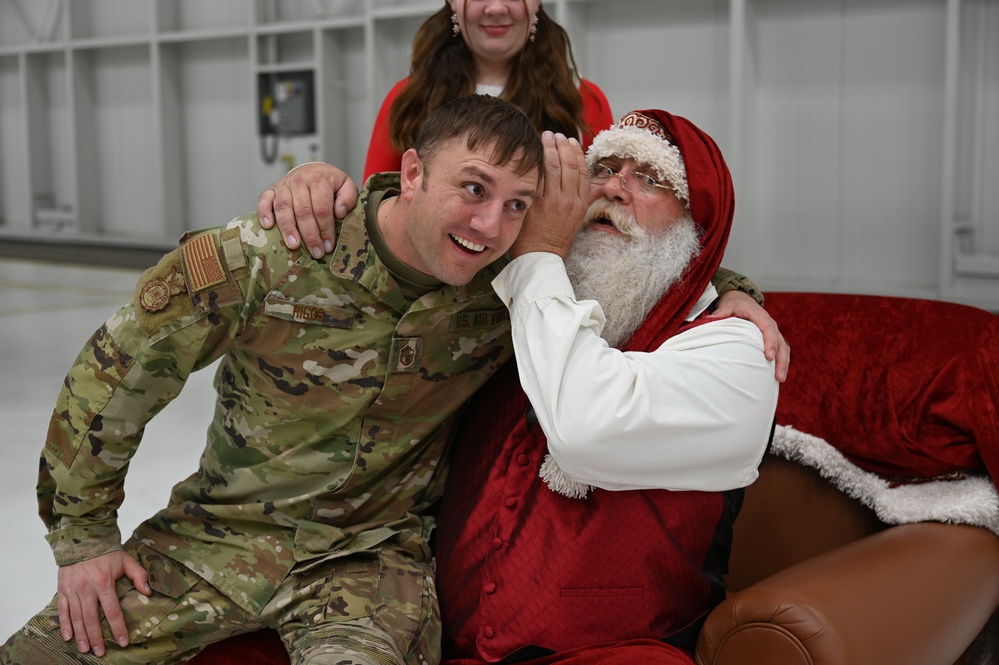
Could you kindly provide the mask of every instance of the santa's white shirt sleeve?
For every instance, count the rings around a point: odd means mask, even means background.
[[[624,352],[610,347],[600,336],[605,318],[597,301],[577,301],[561,258],[552,253],[528,253],[510,262],[492,283],[496,292],[510,310],[514,347],[521,383],[547,436],[549,452],[568,479],[608,490],[653,489],[719,491],[742,487],[754,482],[770,436],[778,395],[773,363],[765,358],[761,331],[747,320],[728,318],[699,325],[673,336],[653,352]],[[689,317],[702,313],[718,294],[710,284]]]

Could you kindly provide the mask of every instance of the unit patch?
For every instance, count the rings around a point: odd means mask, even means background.
[[[165,277],[152,279],[143,286],[139,294],[139,303],[147,312],[156,312],[165,309],[173,296],[186,291],[186,285],[182,275],[175,265]]]

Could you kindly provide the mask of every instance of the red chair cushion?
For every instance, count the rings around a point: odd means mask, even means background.
[[[994,481],[999,477],[999,316],[984,310],[959,304],[928,300],[875,296],[782,292],[767,293],[765,305],[793,349],[789,377],[781,389],[776,421],[825,440],[862,468],[888,477],[929,478],[958,471],[981,472],[987,469]]]

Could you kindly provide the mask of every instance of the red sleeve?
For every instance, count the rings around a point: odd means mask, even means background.
[[[589,128],[593,135],[612,126],[615,121],[608,101],[604,93],[597,85],[585,79],[581,79],[580,92],[582,99],[584,120]],[[592,136],[583,135],[582,147],[585,151],[592,141]]]
[[[389,136],[389,117],[392,104],[408,81],[408,77],[395,84],[383,101],[379,112],[376,118],[369,144],[363,177],[365,181],[374,173],[401,170],[401,154],[393,148]]]

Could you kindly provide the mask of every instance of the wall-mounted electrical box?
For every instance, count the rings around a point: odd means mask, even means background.
[[[315,134],[316,130],[315,107],[314,72],[310,70],[301,71],[259,73],[258,79],[259,117],[259,134],[264,135],[274,134],[285,135]]]

